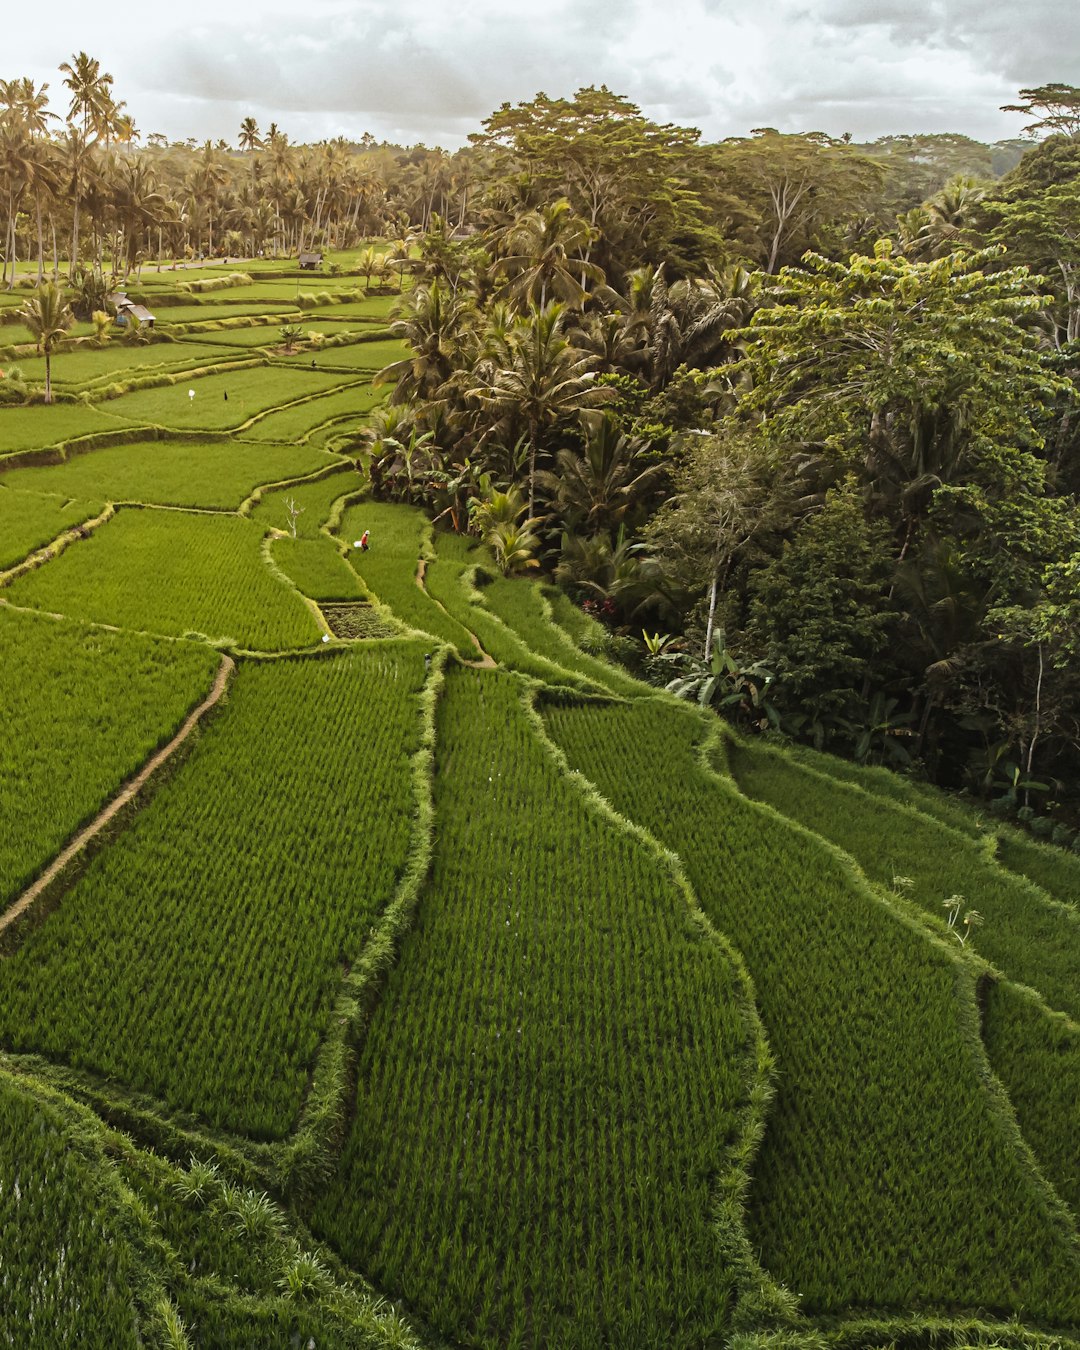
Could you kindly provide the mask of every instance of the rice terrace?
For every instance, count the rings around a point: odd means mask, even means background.
[[[0,81],[0,1035],[0,1345],[25,1350],[350,1350],[1080,1350],[1080,252],[1080,89],[1052,84],[1020,95],[1042,138],[988,143],[942,134],[866,141],[771,131],[709,143],[600,87],[501,108],[454,154],[373,140],[303,145],[245,118],[237,146],[139,137],[99,62],[79,52],[54,86],[55,126],[31,80]],[[777,212],[777,182],[815,184]]]

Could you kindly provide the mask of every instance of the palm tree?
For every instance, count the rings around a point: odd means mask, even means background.
[[[258,127],[255,117],[247,116],[241,123],[238,140],[239,147],[242,151],[251,152],[262,148],[263,142],[260,136]]]
[[[412,349],[412,356],[381,369],[373,381],[377,385],[391,380],[397,381],[392,400],[398,404],[411,398],[430,398],[452,373],[465,336],[470,327],[473,311],[469,302],[450,293],[436,281],[428,285],[416,286],[399,304],[401,315],[391,326],[392,335],[406,340]]]
[[[574,531],[584,527],[591,535],[601,531],[611,534],[639,508],[650,493],[655,490],[665,474],[665,465],[656,461],[648,462],[646,442],[628,437],[621,433],[616,420],[608,414],[591,411],[580,414],[585,438],[582,452],[564,447],[556,454],[556,472],[537,475],[541,485],[550,493],[557,511],[565,526]]]
[[[514,326],[509,336],[511,366],[495,370],[491,384],[470,390],[471,396],[509,418],[523,420],[528,430],[529,478],[528,517],[534,516],[537,459],[542,433],[557,422],[611,398],[610,390],[594,386],[591,358],[574,349],[563,334],[563,307],[554,303],[543,310],[534,309]]]
[[[62,181],[72,202],[73,212],[69,273],[70,279],[74,280],[79,261],[80,208],[85,188],[94,170],[94,154],[92,145],[85,133],[69,123],[66,134],[60,142]]]
[[[115,109],[111,95],[113,75],[101,72],[100,61],[89,57],[86,52],[80,52],[71,59],[73,63],[63,62],[58,69],[67,73],[63,83],[73,93],[68,115],[69,122],[81,112],[83,137],[87,137],[92,125],[97,129],[111,117]]]
[[[587,294],[583,281],[603,281],[603,270],[579,256],[596,240],[596,231],[572,212],[569,201],[562,199],[521,216],[505,235],[504,245],[507,251],[496,263],[496,268],[508,276],[498,295],[513,297],[522,308],[530,304],[543,308],[549,299],[557,299],[575,309],[581,309]]]
[[[51,358],[55,344],[66,332],[73,322],[74,316],[61,288],[50,281],[38,287],[35,293],[19,311],[19,316],[34,335],[38,349],[45,355],[45,404],[52,404],[51,373]]]

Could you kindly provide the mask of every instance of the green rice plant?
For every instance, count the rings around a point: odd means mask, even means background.
[[[315,1228],[390,1295],[402,1293],[439,1335],[476,1347],[515,1345],[689,1347],[719,1339],[730,1311],[732,1272],[719,1267],[710,1214],[710,1182],[723,1163],[747,1079],[746,1035],[732,964],[696,921],[669,863],[568,784],[538,737],[511,675],[451,668],[437,716],[434,871],[361,1051],[355,1116],[338,1174],[314,1208]]]
[[[294,520],[297,538],[318,539],[330,517],[334,503],[347,495],[360,493],[362,484],[349,461],[337,461],[340,467],[334,472],[321,474],[306,481],[285,484],[257,490],[244,508],[250,519],[260,527],[291,532]],[[288,506],[290,501],[300,510],[294,517]]]
[[[103,502],[92,497],[78,501],[69,495],[59,496],[44,495],[36,491],[18,491],[14,477],[6,477],[0,483],[0,571],[20,561],[35,550],[43,547],[63,533],[99,515],[103,508]]]
[[[1033,992],[1004,981],[987,981],[983,1001],[983,1034],[992,1067],[1005,1086],[1024,1137],[1033,1150],[1047,1178],[1076,1215],[1080,1217],[1080,1086],[1080,1026],[1062,1014],[1051,1013]]]
[[[25,451],[42,450],[92,433],[113,431],[117,428],[117,419],[98,406],[80,402],[69,403],[55,402],[51,405],[0,406],[0,460]]]
[[[371,925],[392,892],[410,842],[411,755],[419,738],[418,696],[424,677],[422,642],[375,644],[340,653],[240,665],[229,694],[226,710],[199,739],[182,771],[163,784],[125,832],[93,860],[60,904],[0,967],[0,1040],[10,1049],[35,1052],[120,1080],[213,1124],[264,1139],[282,1138],[297,1122],[316,1052],[329,1024],[343,971],[364,947]]]
[[[0,607],[0,704],[5,714],[0,750],[0,907],[15,899],[68,840],[173,733],[210,686],[219,660],[205,646],[110,632],[85,625]]]
[[[395,361],[406,359],[411,352],[406,343],[393,339],[381,341],[358,341],[347,344],[324,347],[320,352],[318,358],[320,366],[348,370],[362,371],[373,374]]]
[[[905,894],[937,922],[945,920],[947,899],[958,896],[963,911],[976,910],[982,925],[965,941],[1010,978],[1038,989],[1049,1004],[1076,1017],[1080,1011],[1080,909],[1056,902],[1039,887],[996,863],[991,836],[976,840],[909,806],[817,772],[772,748],[739,739],[728,752],[734,778],[747,795],[765,802],[850,853],[871,880],[887,888],[896,874],[911,879]],[[962,914],[951,930],[961,936]]]
[[[559,664],[531,646],[484,601],[488,585],[495,584],[496,573],[488,570],[491,556],[485,551],[465,552],[452,534],[439,534],[436,540],[436,557],[428,566],[424,579],[427,589],[461,625],[476,635],[483,650],[498,663],[551,684],[596,689],[606,687],[597,680],[578,672],[574,667],[577,650],[568,644],[564,650],[570,664]],[[563,655],[558,636],[540,628],[544,647],[550,650],[557,642]],[[482,590],[475,585],[479,579],[486,583]],[[513,593],[499,592],[505,596]]]
[[[220,439],[211,441],[163,440],[111,446],[69,458],[65,463],[11,470],[2,481],[9,487],[92,499],[234,510],[257,486],[311,473],[334,462],[326,453],[307,447],[255,445],[241,441]],[[4,528],[0,524],[0,559],[3,552]],[[3,511],[3,488],[0,484],[0,511]]]
[[[188,342],[156,342],[143,346],[113,344],[98,348],[89,346],[61,352],[54,359],[54,383],[62,388],[93,389],[112,380],[123,379],[125,375],[135,376],[197,368],[219,361],[234,361],[238,354],[234,349],[224,346],[214,347]],[[22,358],[19,364],[27,379],[44,382],[44,357]]]
[[[270,543],[270,553],[274,563],[301,593],[318,602],[350,601],[364,598],[365,592],[355,573],[343,557],[334,541],[324,536],[319,538],[277,538]]]
[[[193,301],[189,304],[163,306],[160,314],[155,315],[157,326],[164,332],[173,331],[176,327],[199,321],[227,319],[241,314],[241,307],[244,316],[276,316],[296,311],[295,296],[283,296],[279,302],[271,300],[259,303],[243,301],[237,302],[215,297],[212,301],[199,302]]]
[[[503,620],[532,650],[560,667],[576,672],[585,678],[617,694],[631,697],[651,692],[618,668],[584,653],[555,622],[542,584],[531,580],[498,577],[482,591],[485,606]]]
[[[185,380],[162,387],[137,390],[108,405],[109,412],[115,417],[137,425],[155,425],[177,430],[227,430],[241,427],[259,414],[317,394],[342,384],[342,376],[300,369],[285,373],[279,368],[262,365],[222,374],[208,374],[189,383]],[[196,397],[188,397],[193,389]]]
[[[261,531],[247,520],[221,514],[195,514],[174,510],[121,508],[112,520],[44,566],[17,579],[5,592],[13,603],[140,631],[174,636],[203,635],[218,644],[265,651],[302,647],[318,641],[321,627],[301,599],[269,571],[261,554]]]
[[[1015,873],[1026,877],[1058,900],[1080,908],[1080,857],[1066,852],[1062,848],[1042,843],[1027,837],[1016,828],[1000,827],[997,838],[997,856],[1001,863]]]
[[[985,837],[991,824],[974,803],[966,802],[932,786],[903,776],[885,767],[859,765],[834,755],[816,751],[804,746],[786,747],[789,756],[810,768],[922,812],[951,827],[975,838]]]
[[[846,857],[803,829],[741,796],[730,781],[711,773],[702,761],[711,722],[665,699],[573,706],[565,695],[545,712],[548,729],[567,756],[620,810],[678,853],[708,917],[739,949],[749,969],[778,1069],[777,1095],[750,1192],[751,1240],[765,1268],[800,1296],[808,1313],[830,1313],[854,1307],[991,1310],[1058,1324],[1080,1317],[1080,1266],[1073,1225],[1033,1170],[1000,1091],[989,1075],[978,1034],[973,980],[955,943],[932,937],[905,909],[869,887]]]
[[[365,587],[403,623],[452,646],[466,659],[474,659],[478,654],[469,632],[437,602],[417,580],[419,562],[426,550],[431,528],[428,518],[417,508],[366,499],[345,509],[337,534],[349,550],[349,560]],[[355,546],[366,530],[370,536],[370,549],[364,553]]]
[[[373,389],[370,384],[354,381],[319,397],[272,412],[261,418],[243,432],[245,439],[294,443],[311,439],[316,428],[342,417],[351,417],[358,420],[385,398],[385,391]],[[322,373],[317,378],[342,385],[342,376]],[[314,377],[316,372],[308,372]]]
[[[129,1248],[114,1229],[110,1210],[103,1204],[98,1173],[102,1165],[73,1141],[58,1110],[26,1095],[12,1075],[0,1074],[0,1289],[0,1344],[24,1350],[53,1350],[70,1345],[134,1350],[139,1344],[130,1287],[132,1258]]]

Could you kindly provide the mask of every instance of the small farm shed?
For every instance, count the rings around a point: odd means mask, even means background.
[[[106,299],[116,308],[116,323],[120,326],[126,326],[132,316],[142,327],[154,328],[155,316],[148,308],[132,301],[124,293],[110,294]]]
[[[302,252],[299,256],[299,268],[307,270],[314,270],[322,266],[323,256],[322,252]]]

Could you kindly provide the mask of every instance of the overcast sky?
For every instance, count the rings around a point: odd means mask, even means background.
[[[49,82],[54,111],[67,112],[67,98],[57,66],[84,49],[115,76],[114,97],[125,100],[142,134],[235,140],[241,118],[252,114],[263,128],[273,119],[296,141],[360,135],[455,148],[499,103],[530,98],[540,90],[556,98],[585,85],[605,83],[658,120],[695,125],[711,140],[770,124],[784,131],[850,132],[859,140],[902,131],[959,131],[986,141],[1016,135],[1024,119],[996,111],[1023,87],[1053,81],[1080,85],[1080,4],[1075,0],[743,0],[436,0],[148,0],[120,10],[84,0],[51,0],[46,6],[5,4],[0,51],[0,79],[25,76]]]

